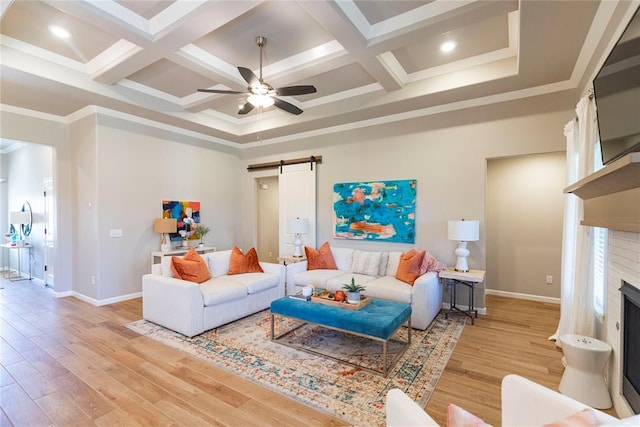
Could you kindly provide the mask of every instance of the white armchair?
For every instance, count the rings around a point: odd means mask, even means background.
[[[502,427],[540,426],[563,419],[583,409],[588,406],[518,375],[507,375],[502,382],[501,394],[502,408]],[[399,389],[391,389],[387,395],[386,406],[387,426],[395,427],[439,426],[436,422],[418,405]],[[593,408],[599,425],[618,421],[616,418]]]

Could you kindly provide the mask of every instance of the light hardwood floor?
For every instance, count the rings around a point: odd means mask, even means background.
[[[13,283],[2,279],[0,294],[0,425],[34,426],[47,425],[72,426],[152,425],[281,426],[332,426],[345,425],[340,420],[311,409],[130,331],[122,325],[141,318],[141,300],[137,299],[102,307],[95,307],[74,298],[55,299],[43,286],[27,281]],[[500,382],[504,375],[515,372],[552,388],[557,388],[562,372],[561,353],[547,337],[554,332],[559,316],[558,305],[487,296],[488,315],[479,317],[474,327],[468,323],[426,409],[438,422],[445,425],[446,404],[452,402],[469,410],[493,425],[500,426]]]

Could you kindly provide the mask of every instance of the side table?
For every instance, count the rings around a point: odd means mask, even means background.
[[[296,257],[292,255],[287,255],[289,256],[284,256],[278,257],[278,261],[281,263],[286,266],[286,265],[304,261],[306,261],[306,256]]]
[[[31,251],[33,246],[29,244],[18,245],[4,244],[0,244],[3,249],[3,276],[11,281],[28,280],[32,280]],[[27,277],[22,273],[21,260],[21,252],[26,249],[27,251],[27,259],[29,266],[29,276]],[[17,250],[17,269],[15,269],[15,274],[12,273],[11,264],[11,250]]]
[[[151,264],[157,264],[162,262],[162,258],[166,256],[179,256],[183,255],[187,253],[189,249],[187,248],[177,248],[166,252],[156,251],[151,252]],[[216,247],[201,247],[197,246],[193,248],[197,251],[200,255],[216,251]]]
[[[449,268],[439,273],[439,277],[443,279],[445,283],[450,289],[450,309],[445,314],[446,319],[452,314],[463,314],[471,319],[472,326],[477,316],[478,312],[474,307],[474,295],[475,285],[484,281],[485,275],[485,271],[481,270],[471,270],[467,272],[459,272]],[[459,284],[467,287],[469,291],[469,296],[468,305],[466,310],[457,307],[457,288]]]

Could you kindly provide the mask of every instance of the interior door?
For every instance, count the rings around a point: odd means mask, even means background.
[[[54,191],[53,178],[45,178],[43,182],[44,206],[43,218],[44,226],[44,267],[45,265],[44,277],[45,285],[54,288],[55,242],[55,207],[55,195]]]
[[[290,219],[305,218],[309,220],[309,233],[300,236],[304,245],[316,248],[316,174],[317,164],[313,162],[283,166],[279,178],[279,256],[288,256],[294,253],[294,243],[295,235],[287,233],[287,224]]]

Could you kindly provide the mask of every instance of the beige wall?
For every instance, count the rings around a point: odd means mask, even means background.
[[[279,242],[279,182],[278,177],[265,177],[256,180],[257,190],[257,208],[258,231],[256,248],[258,252],[259,259],[263,261],[274,262],[278,262]],[[260,188],[261,184],[267,188]],[[245,250],[249,248],[242,248]]]
[[[560,279],[563,218],[566,157],[564,152],[545,154],[520,156],[488,160],[487,176],[486,217],[487,278],[488,288],[497,293],[513,293],[528,297],[535,296],[560,298]],[[546,275],[553,276],[553,284],[546,284]]]

